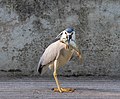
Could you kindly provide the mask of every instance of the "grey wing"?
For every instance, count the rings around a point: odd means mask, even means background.
[[[57,58],[58,58],[60,51],[64,46],[60,46],[62,45],[60,43],[62,42],[57,41],[53,43],[48,46],[40,59],[37,70],[40,74],[42,72],[42,68],[47,65],[48,65],[52,62]]]
[[[40,59],[39,64],[41,64],[43,66],[47,65],[52,62],[54,61],[57,56],[58,52],[55,47],[55,46],[51,44],[51,45],[48,46]]]

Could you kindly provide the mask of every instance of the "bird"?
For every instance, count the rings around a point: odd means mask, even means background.
[[[53,69],[53,75],[56,82],[57,88],[54,88],[54,92],[61,92],[59,93],[66,92],[74,92],[75,89],[69,88],[63,88],[61,87],[57,77],[57,72],[60,67],[65,65],[71,58],[74,52],[77,54],[81,62],[82,62],[82,54],[76,42],[76,38],[74,29],[72,27],[68,27],[68,28],[64,30],[60,33],[57,35],[56,40],[57,41],[55,41],[48,46],[43,53],[40,59],[38,64],[37,71],[41,74],[43,71],[42,72],[43,68],[48,67],[51,69]]]

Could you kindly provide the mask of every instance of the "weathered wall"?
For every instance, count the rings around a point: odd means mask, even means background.
[[[75,28],[78,42],[79,46],[83,52],[84,58],[84,64],[81,65],[76,56],[72,58],[72,60],[63,68],[61,68],[59,74],[64,75],[109,75],[111,76],[114,75],[120,76],[120,0],[0,0],[0,75],[35,75],[38,62],[40,57],[44,50],[48,45],[56,36],[56,35],[69,26],[73,26]]]

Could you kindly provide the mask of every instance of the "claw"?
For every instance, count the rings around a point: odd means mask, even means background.
[[[74,92],[75,90],[76,89],[68,88],[62,88],[60,89],[64,92]]]
[[[66,92],[74,92],[75,90],[76,89],[69,88],[65,88],[57,89],[59,88],[54,88],[54,92],[61,92],[59,93]]]

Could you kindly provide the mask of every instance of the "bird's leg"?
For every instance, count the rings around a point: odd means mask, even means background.
[[[71,46],[75,51],[79,58],[81,62],[82,63],[83,63],[83,59],[82,54],[80,50],[77,45],[74,47],[75,46]]]
[[[58,81],[57,75],[54,71],[53,75],[54,75],[55,82],[56,80],[57,88],[54,88],[54,92],[58,92],[62,93],[62,91],[60,85]]]
[[[69,88],[61,88],[59,82],[58,81],[57,74],[54,72],[53,74],[58,88],[54,88],[54,92],[61,92],[59,93],[66,92],[74,92],[75,89]]]
[[[57,85],[58,89],[55,89],[54,87],[54,92],[56,90],[60,92],[62,92],[61,87],[60,89],[60,85],[58,81],[57,74],[57,60],[55,60],[54,63],[54,71],[53,75]]]
[[[54,78],[55,80],[58,88],[54,88],[54,92],[61,92],[59,93],[66,92],[74,92],[74,89],[70,88],[61,88],[59,82],[58,83],[57,72],[57,67],[56,69],[57,65],[57,60],[55,60],[54,65],[54,74],[53,72]]]
[[[83,59],[82,54],[80,50],[77,50],[76,52],[79,58],[81,63],[83,63]]]

